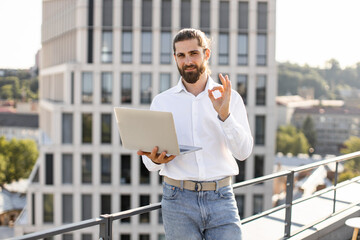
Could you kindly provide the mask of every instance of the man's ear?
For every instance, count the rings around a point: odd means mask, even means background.
[[[211,50],[208,48],[206,48],[205,51],[205,59],[208,60],[209,60],[211,54]]]

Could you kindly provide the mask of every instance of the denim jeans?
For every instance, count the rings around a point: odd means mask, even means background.
[[[234,196],[233,191],[231,186],[227,186],[214,191],[191,191],[172,186],[164,182],[163,185],[162,212],[166,238],[168,240],[200,240],[204,239],[209,240],[241,240],[242,236],[241,225],[236,202]]]

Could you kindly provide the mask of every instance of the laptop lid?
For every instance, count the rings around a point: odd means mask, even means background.
[[[122,143],[125,148],[132,150],[139,150],[149,152],[157,145],[159,148],[158,153],[165,151],[170,155],[180,155],[202,149],[198,147],[181,145],[181,151],[178,142],[172,113],[170,112],[153,111],[149,110],[125,108],[121,107],[115,107],[114,110],[119,131]]]

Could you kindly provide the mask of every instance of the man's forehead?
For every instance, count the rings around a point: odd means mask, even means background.
[[[176,52],[184,52],[197,51],[201,51],[202,49],[203,48],[199,46],[197,39],[192,39],[188,40],[185,40],[176,42],[175,45]]]

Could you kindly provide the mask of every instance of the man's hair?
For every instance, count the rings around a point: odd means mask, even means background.
[[[186,28],[179,31],[176,35],[173,40],[173,49],[174,55],[176,51],[175,47],[175,43],[180,41],[196,39],[198,40],[198,45],[204,49],[210,49],[211,51],[211,41],[205,34],[205,33],[197,29],[190,28]]]

